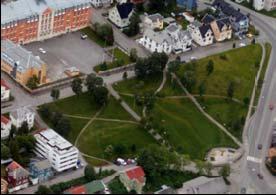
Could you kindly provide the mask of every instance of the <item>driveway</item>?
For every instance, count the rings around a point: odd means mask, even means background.
[[[81,32],[73,32],[68,34],[53,38],[40,42],[36,42],[25,45],[24,47],[30,51],[32,51],[34,55],[38,55],[48,65],[47,69],[48,76],[52,81],[55,80],[60,79],[65,76],[64,72],[67,68],[75,66],[83,73],[90,73],[93,71],[93,67],[97,65],[104,60],[109,61],[110,57],[104,54],[105,50],[89,39],[81,40]],[[47,53],[43,54],[39,52],[39,48],[43,48]]]

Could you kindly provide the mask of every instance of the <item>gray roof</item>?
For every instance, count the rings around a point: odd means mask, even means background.
[[[161,31],[155,32],[154,30],[147,28],[144,33],[144,35],[150,38],[150,39],[155,41],[156,43],[161,44],[166,41],[166,42],[171,43],[172,43],[172,39],[168,34],[166,31]]]
[[[174,23],[172,24],[170,24],[166,29],[168,32],[172,33],[178,31],[180,29],[178,25]]]
[[[38,162],[33,162],[33,163],[35,166],[36,167],[40,170],[42,170],[46,169],[51,168],[51,165],[48,159],[43,159],[45,160],[36,161]]]
[[[25,19],[30,17],[39,15],[48,8],[50,8],[54,10],[59,10],[67,8],[79,8],[80,5],[89,6],[90,6],[90,0],[18,0],[14,1],[10,1],[5,3],[1,3],[1,25],[4,24],[14,21]]]
[[[10,114],[13,118],[17,119],[20,118],[20,119],[25,118],[26,114],[28,113],[32,113],[36,114],[35,113],[32,109],[33,108],[27,107],[21,107],[23,108],[19,108],[15,110],[10,112]]]
[[[33,55],[32,53],[21,46],[12,42],[13,41],[7,40],[1,40],[1,60],[3,60],[10,64],[11,66],[15,66],[16,63],[17,67],[17,71],[22,72],[24,72],[29,69],[35,67],[40,68],[45,62],[40,59],[40,58]]]
[[[202,23],[197,20],[196,20],[189,25],[191,25],[195,27],[199,27],[202,26]]]
[[[158,19],[159,21],[164,19],[164,18],[161,14],[157,13],[155,14],[149,15],[148,18],[154,22],[157,22]]]

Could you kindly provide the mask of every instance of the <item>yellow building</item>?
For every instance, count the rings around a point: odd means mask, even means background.
[[[158,13],[151,15],[146,15],[144,19],[144,28],[150,28],[154,30],[155,29],[162,30],[164,25],[163,22],[164,24],[164,19],[162,15]]]
[[[224,19],[214,20],[214,21],[210,23],[210,25],[214,34],[214,36],[217,42],[222,42],[220,41],[228,40],[232,38],[232,30],[231,23],[229,19],[230,18],[222,18]]]
[[[19,83],[22,85],[26,85],[29,79],[35,75],[38,79],[39,80],[39,84],[43,84],[46,83],[46,77],[47,67],[44,61],[41,60],[38,56],[34,56],[32,53],[21,46],[16,44],[9,40],[1,40],[1,70],[7,73],[8,74]]]

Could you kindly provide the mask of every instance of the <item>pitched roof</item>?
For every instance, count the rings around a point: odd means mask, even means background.
[[[139,166],[137,167],[136,167],[125,172],[127,176],[130,180],[134,180],[134,179],[139,181],[139,182],[143,183],[144,181],[145,174],[143,169],[141,169],[143,168]]]
[[[30,113],[35,114],[34,110],[32,108],[28,107],[20,107],[22,108],[18,108],[18,109],[11,112],[10,113],[11,116],[15,119],[24,119],[27,114]]]
[[[27,177],[29,176],[29,172],[16,162],[14,161],[7,166],[8,171],[14,172],[16,174],[12,175],[17,179],[18,178]]]
[[[130,13],[132,12],[134,5],[133,3],[128,3],[130,2],[127,3],[117,4],[117,9],[121,18],[121,19],[125,19],[128,18]]]
[[[215,20],[215,17],[209,14],[206,14],[202,19],[202,23],[207,24],[209,24]]]
[[[1,115],[1,123],[4,123],[5,125],[9,123],[10,121],[10,119],[9,119],[3,115]]]
[[[69,189],[64,192],[64,194],[94,194],[105,190],[105,187],[102,181],[98,180],[97,180],[90,182],[81,186],[74,187]]]
[[[159,21],[164,19],[164,18],[161,14],[157,13],[150,15],[147,17],[154,22],[157,22],[158,19]]]
[[[202,37],[205,37],[206,33],[210,30],[210,25],[204,25],[200,27],[199,26],[199,30],[200,32]]]
[[[3,85],[3,87],[7,89],[5,90],[7,90],[11,89],[9,87],[4,79],[1,79],[1,88]]]

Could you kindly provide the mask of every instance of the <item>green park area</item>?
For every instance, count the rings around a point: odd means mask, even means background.
[[[129,55],[127,54],[117,47],[114,48],[108,51],[109,55],[112,57],[112,61],[110,62],[105,62],[94,67],[94,69],[96,72],[109,70],[115,68],[130,64],[131,62]]]

